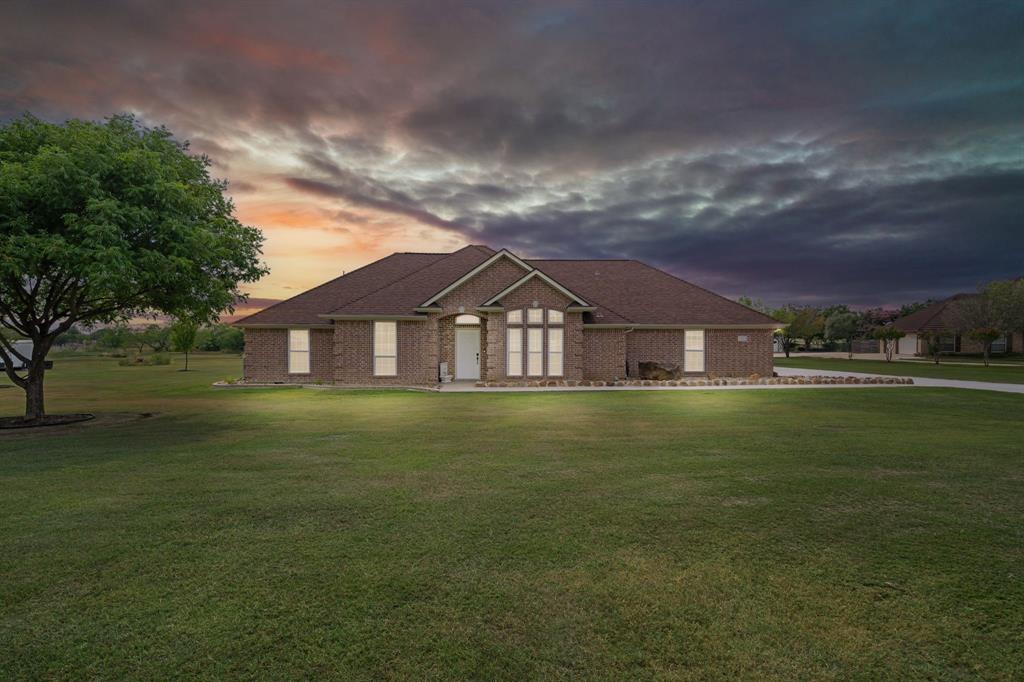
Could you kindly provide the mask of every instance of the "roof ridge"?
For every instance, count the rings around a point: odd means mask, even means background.
[[[264,312],[298,298],[304,296],[335,282],[345,277],[367,268],[372,265],[385,261],[399,254],[394,252],[385,257],[368,263],[353,270],[342,274],[310,289],[301,292],[248,315],[230,324],[236,324]],[[439,254],[415,254],[418,255],[441,255]]]
[[[640,262],[633,259],[623,258],[608,258],[592,259],[546,258],[531,258],[529,259],[523,259],[529,262],[533,261],[548,262]]]
[[[766,314],[744,305],[719,294],[699,285],[693,283],[680,277],[644,262],[634,259],[629,259],[634,262],[668,276],[678,281],[698,289],[704,292],[731,304],[751,311],[773,322],[779,322]]]
[[[342,306],[333,308],[327,313],[337,310],[341,307],[347,307],[356,303],[380,291],[396,284],[421,271],[436,264],[440,263],[447,259],[464,250],[471,248],[475,248],[474,245],[469,245],[445,255],[445,257],[418,268],[397,279],[390,282],[360,297],[346,303]]]

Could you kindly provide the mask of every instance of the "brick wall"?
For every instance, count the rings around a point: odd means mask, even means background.
[[[459,306],[463,307],[465,313],[478,314],[475,309],[486,301],[526,275],[527,271],[507,258],[501,258],[490,266],[465,282],[457,288],[438,300],[437,304],[443,308],[442,316],[459,313]],[[424,295],[424,300],[430,297],[429,293]]]
[[[588,380],[600,380],[607,381],[626,377],[626,335],[624,329],[584,329],[582,333],[582,378]]]
[[[334,382],[340,384],[373,385],[417,385],[437,383],[438,351],[438,315],[432,314],[424,321],[398,321],[397,326],[397,377],[374,377],[373,372],[373,320],[335,321],[334,340]]]
[[[677,364],[682,368],[684,361],[684,330],[636,329],[625,334],[626,342],[626,360],[629,377],[639,377],[639,362],[656,362]]]
[[[244,329],[245,349],[243,359],[243,372],[246,381],[265,383],[281,382],[286,383],[331,383],[333,379],[333,329],[310,329],[310,374],[288,374],[288,329],[248,328]]]
[[[707,373],[725,377],[744,377],[755,373],[762,376],[771,377],[773,370],[772,331],[761,329],[708,329],[705,334]],[[740,342],[739,337],[747,337],[747,342]]]
[[[772,334],[771,330],[751,329],[706,329],[705,334],[705,373],[724,377],[745,376],[755,373],[770,377],[773,371]],[[660,330],[638,329],[626,334],[626,354],[629,376],[634,377],[639,376],[639,363],[647,361],[673,363],[684,367],[685,330]],[[746,336],[747,342],[738,341],[741,336]]]

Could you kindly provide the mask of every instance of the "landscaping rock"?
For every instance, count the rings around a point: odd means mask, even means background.
[[[682,370],[679,364],[673,363],[651,362],[640,362],[638,366],[641,379],[662,380],[679,379],[682,374]]]

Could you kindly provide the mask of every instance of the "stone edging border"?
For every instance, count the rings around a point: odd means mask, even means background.
[[[888,385],[899,384],[906,385],[915,383],[911,377],[885,376],[860,377],[850,376],[832,376],[814,375],[801,376],[697,379],[663,380],[619,380],[609,381],[565,380],[501,381],[481,381],[474,384],[478,388],[537,387],[670,387],[674,386],[689,387],[771,385],[862,385],[867,384]]]
[[[809,375],[802,376],[662,380],[618,380],[610,381],[564,380],[494,381],[479,381],[472,384],[478,388],[622,387],[704,387],[727,386],[780,385],[909,385],[915,383],[911,377],[885,376],[873,376],[869,377]],[[339,389],[344,390],[360,389],[365,390],[395,389],[421,391],[442,391],[444,384],[425,386],[412,386],[390,385],[378,386],[326,384],[274,383],[250,383],[217,381],[212,386],[219,389],[274,388],[301,388],[325,390]]]

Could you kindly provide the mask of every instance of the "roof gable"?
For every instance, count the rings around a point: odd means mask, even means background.
[[[540,270],[533,269],[521,278],[487,300],[482,304],[485,306],[493,305],[524,284],[534,278],[539,278],[563,294],[574,302],[578,303],[582,306],[590,306],[582,297],[574,293],[551,277]]]
[[[419,307],[428,307],[434,304],[449,293],[489,267],[502,258],[507,258],[527,271],[532,271],[532,267],[506,249],[502,249],[488,259],[446,286],[421,304]]]

